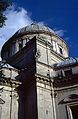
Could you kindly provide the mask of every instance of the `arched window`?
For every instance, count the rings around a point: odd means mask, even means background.
[[[78,119],[78,95],[76,94],[72,94],[68,96],[58,103],[61,104],[65,104],[67,115],[67,119]]]
[[[19,43],[19,49],[20,51],[23,47],[23,40],[21,40],[23,39],[19,40],[18,45]]]

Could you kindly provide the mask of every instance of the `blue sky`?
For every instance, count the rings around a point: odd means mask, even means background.
[[[68,43],[71,50],[71,55],[77,57],[78,55],[78,32],[77,34],[78,30],[78,0],[20,0],[20,3],[19,0],[15,0],[16,4],[23,7],[28,11],[31,16],[32,19],[38,22],[41,21],[43,21],[45,24],[54,29],[59,29],[57,30],[62,29],[64,32],[65,30],[63,37],[64,38],[65,38]]]
[[[12,5],[12,8],[6,11],[8,12],[4,13],[7,15],[8,19],[6,22],[6,26],[0,31],[2,34],[0,37],[5,41],[5,37],[7,39],[17,30],[22,27],[31,23],[35,21],[36,22],[40,22],[48,26],[53,29],[62,37],[66,40],[68,44],[70,49],[71,49],[70,52],[71,56],[76,57],[78,57],[78,25],[78,0],[13,0],[14,4],[14,8]],[[7,31],[8,32],[10,30],[11,33],[7,34],[7,38],[5,35],[7,33],[3,34],[3,33]],[[14,25],[15,22],[15,27]],[[9,25],[9,28],[8,27]]]

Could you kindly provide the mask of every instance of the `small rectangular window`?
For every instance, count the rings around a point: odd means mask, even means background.
[[[72,69],[71,69],[64,71],[66,77],[68,77],[72,75]]]
[[[11,51],[11,55],[14,55],[16,51],[16,44],[14,42],[12,45]]]
[[[19,42],[19,49],[20,51],[23,47],[23,41],[21,39]]]
[[[63,54],[63,51],[61,47],[59,47],[59,50],[60,54]]]

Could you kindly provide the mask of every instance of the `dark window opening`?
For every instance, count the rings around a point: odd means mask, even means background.
[[[16,51],[16,44],[14,42],[11,47],[11,55],[14,55]]]
[[[72,69],[64,71],[66,77],[68,77],[72,76]]]
[[[48,110],[46,110],[46,114],[48,115]]]
[[[76,106],[71,106],[70,108],[72,112],[73,119],[78,119],[78,105],[74,105]]]
[[[19,41],[19,49],[20,51],[23,47],[23,41]]]
[[[60,54],[63,54],[63,51],[61,47],[59,47]]]

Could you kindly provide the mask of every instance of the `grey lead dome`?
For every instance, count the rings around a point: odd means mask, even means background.
[[[18,34],[26,32],[39,32],[41,31],[44,32],[42,31],[54,34],[56,33],[51,29],[48,27],[41,24],[32,23],[32,24],[23,28],[20,29],[15,33]]]
[[[12,57],[20,53],[21,51],[21,49],[25,49],[27,45],[27,44],[31,43],[28,41],[34,41],[33,39],[35,36],[35,42],[36,40],[41,42],[44,43],[45,46],[47,42],[47,44],[50,49],[52,53],[57,53],[55,54],[59,56],[58,57],[60,56],[61,58],[68,57],[68,50],[67,43],[61,38],[51,29],[48,27],[41,24],[38,24],[34,23],[30,25],[22,28],[17,31],[8,41],[6,41],[2,48],[1,52],[1,56],[3,60],[8,60],[6,61],[12,62],[9,60],[14,58]]]

